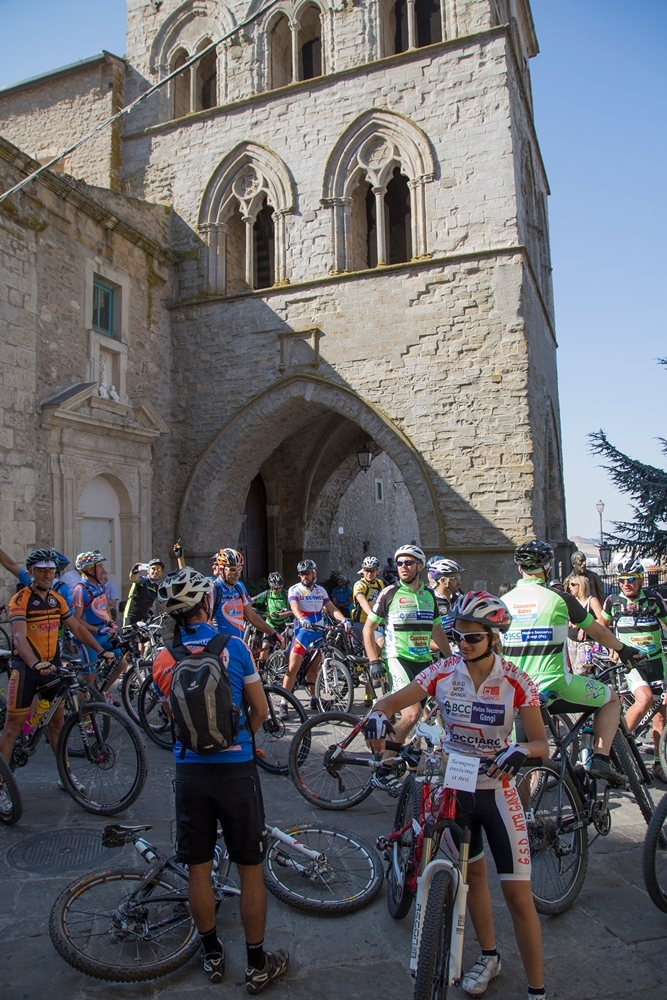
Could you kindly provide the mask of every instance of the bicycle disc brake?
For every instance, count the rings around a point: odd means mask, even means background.
[[[603,799],[595,802],[592,812],[592,821],[597,832],[602,836],[607,836],[611,830],[612,820],[608,804],[609,794],[609,787],[607,784]]]

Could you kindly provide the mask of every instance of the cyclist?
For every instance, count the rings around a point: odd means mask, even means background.
[[[282,639],[276,628],[263,620],[252,607],[251,599],[244,584],[240,580],[243,563],[243,555],[233,548],[222,548],[217,555],[218,576],[213,582],[213,616],[218,633],[230,634],[243,639],[246,621],[268,635],[277,644],[282,646]]]
[[[461,575],[465,570],[455,561],[443,557],[436,560],[429,560],[428,571],[428,577],[429,583],[433,590],[441,617],[449,614],[458,599],[463,596],[461,589]]]
[[[289,589],[288,596],[290,607],[295,617],[295,633],[290,652],[289,663],[281,685],[290,692],[293,688],[300,668],[308,648],[313,642],[322,637],[322,630],[317,627],[324,624],[323,610],[351,630],[351,622],[345,616],[330,600],[326,590],[316,583],[317,569],[314,560],[306,559],[298,562],[297,569],[300,581]],[[320,657],[318,653],[313,659],[306,679],[311,695],[310,706],[314,711],[319,705],[314,695],[314,684]],[[281,703],[280,718],[284,720],[288,717],[288,703],[284,699]]]
[[[153,558],[147,564],[135,563],[130,572],[129,577],[132,582],[125,608],[123,622],[124,627],[136,625],[140,621],[145,622],[151,617],[158,591],[159,582],[165,567],[161,559]]]
[[[380,593],[385,588],[385,582],[379,577],[380,563],[375,556],[367,556],[363,559],[361,568],[358,572],[362,578],[354,583],[353,594],[352,628],[354,636],[363,648],[363,631],[365,621]],[[364,706],[368,707],[374,702],[374,689],[369,677],[365,684]],[[384,640],[382,629],[376,629],[375,637],[378,648],[382,647]]]
[[[619,787],[625,786],[625,777],[618,772],[609,759],[610,748],[620,720],[620,703],[617,693],[610,687],[588,676],[575,675],[565,669],[564,646],[567,636],[568,620],[606,648],[618,651],[623,662],[628,664],[637,656],[636,651],[625,645],[608,629],[597,622],[572,594],[550,590],[547,585],[554,556],[553,548],[544,541],[532,540],[518,546],[513,557],[522,575],[516,586],[502,598],[513,618],[512,626],[503,639],[504,653],[533,679],[541,692],[567,703],[566,711],[595,709],[594,730],[595,749],[588,766],[591,776]]]
[[[267,581],[269,585],[268,589],[255,596],[251,602],[253,606],[258,608],[262,613],[266,622],[280,634],[284,631],[288,619],[292,617],[292,612],[289,606],[287,591],[284,587],[284,580],[281,574],[275,571],[269,574]],[[266,662],[274,645],[270,638],[265,636],[261,646],[260,659]]]
[[[248,993],[257,993],[288,968],[289,955],[286,951],[265,952],[263,946],[267,897],[262,874],[266,845],[264,810],[259,779],[253,757],[251,733],[256,732],[268,715],[267,701],[250,653],[241,639],[233,635],[220,655],[232,689],[233,702],[242,708],[237,742],[225,750],[204,756],[188,749],[183,755],[180,741],[173,746],[176,760],[175,795],[178,853],[180,863],[188,865],[189,905],[202,940],[204,973],[213,984],[221,982],[225,969],[224,946],[217,936],[215,902],[211,877],[219,821],[231,860],[236,864],[241,884],[240,913],[245,932],[247,956],[245,982]],[[183,644],[190,653],[202,651],[217,633],[211,622],[211,581],[189,566],[169,573],[159,588],[159,597],[174,620]],[[153,667],[153,678],[165,699],[169,697],[175,661],[168,646],[157,654]]]
[[[57,691],[57,686],[41,690],[60,665],[59,631],[63,622],[83,645],[92,649],[97,655],[107,659],[113,655],[106,652],[83,624],[77,621],[62,595],[55,592],[52,587],[56,571],[58,553],[52,549],[38,549],[29,554],[26,561],[26,569],[31,581],[29,586],[22,587],[11,599],[8,612],[12,630],[13,651],[7,698],[7,716],[0,740],[0,754],[8,761],[11,756],[14,741],[21,731],[35,696],[51,701]],[[54,753],[64,721],[64,704],[55,713],[48,726],[48,738]],[[75,786],[80,787],[79,782],[72,776]]]
[[[399,581],[382,590],[366,620],[363,636],[372,681],[378,681],[388,674],[392,691],[396,692],[407,686],[432,660],[430,645],[431,637],[445,657],[450,657],[451,651],[447,638],[442,630],[435,595],[424,584],[420,577],[426,561],[423,551],[415,545],[409,544],[398,548],[394,557],[396,563]],[[396,742],[403,742],[414,724],[418,721],[421,709],[419,703],[407,706],[396,726]],[[389,767],[381,767],[375,771],[372,779],[374,786],[394,796],[400,791],[400,783]],[[385,661],[383,665],[374,632],[377,625],[385,625],[385,641],[382,652]],[[385,760],[394,754],[386,752]]]
[[[420,701],[426,694],[436,698],[445,726],[444,748],[450,753],[493,759],[485,774],[478,774],[475,792],[457,791],[457,822],[471,829],[468,908],[483,953],[462,980],[462,987],[470,996],[481,996],[502,968],[496,945],[492,906],[481,830],[484,829],[513,923],[529,986],[529,998],[544,997],[541,927],[531,894],[531,859],[525,818],[514,778],[528,757],[548,757],[549,749],[541,714],[538,689],[526,674],[493,650],[498,637],[509,628],[512,619],[501,600],[483,591],[464,594],[457,611],[454,634],[461,653],[425,668],[407,686],[378,700],[366,724],[366,735],[374,752],[382,752],[386,735],[393,730],[388,718],[413,706],[419,712]],[[512,727],[517,709],[526,733],[526,742],[512,743]],[[458,849],[458,838],[452,833],[453,846]]]
[[[352,595],[352,589],[344,576],[339,574],[336,579],[336,586],[332,589],[331,596],[332,601],[347,618],[351,616],[353,604]]]
[[[75,617],[97,640],[104,650],[113,652],[117,664],[109,676],[105,679],[101,689],[107,692],[115,680],[126,668],[127,664],[122,652],[116,647],[117,625],[113,621],[109,612],[105,587],[108,577],[104,564],[106,560],[99,550],[80,553],[75,560],[76,569],[80,572],[81,578],[73,591],[73,607]],[[95,665],[97,659],[85,649],[81,649],[82,662],[89,664],[92,673]]]
[[[667,676],[667,666],[663,650],[661,625],[667,628],[667,603],[656,591],[643,588],[644,569],[640,561],[631,558],[618,563],[617,575],[620,593],[606,598],[601,613],[601,620],[612,628],[619,639],[642,654],[643,661],[628,673],[627,680],[634,697],[634,704],[626,710],[625,717],[628,728],[632,731],[652,704],[653,696],[651,684],[662,684]],[[654,777],[663,782],[667,781],[658,757],[658,743],[665,724],[664,706],[653,719],[654,760],[652,771]]]

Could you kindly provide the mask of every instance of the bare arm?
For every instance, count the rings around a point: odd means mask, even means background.
[[[276,631],[274,627],[265,622],[249,602],[248,604],[244,605],[243,614],[246,621],[253,625],[261,631],[268,634],[273,635]]]
[[[96,651],[100,656],[105,652],[91,633],[90,628],[85,622],[81,621],[76,614],[65,619],[64,624],[75,636],[83,644]]]
[[[258,681],[244,685],[244,695],[247,702],[248,718],[248,724],[253,733],[257,732],[260,727],[269,714],[268,705],[262,684]]]
[[[289,603],[290,607],[295,618],[297,623],[302,622],[299,605],[297,601],[290,600]]]
[[[424,697],[424,689],[414,681],[405,687],[394,693],[390,693],[377,701],[373,707],[373,713],[383,713],[388,719],[396,712],[401,711],[421,701]],[[367,741],[374,753],[379,753],[385,751],[385,739]]]
[[[343,622],[347,620],[345,615],[330,601],[324,605],[325,610],[337,620]]]
[[[370,614],[372,610],[371,606],[366,597],[363,593],[358,593],[354,596],[354,600],[358,603],[362,610],[366,615]]]
[[[432,638],[438,648],[446,658],[452,657],[451,648],[447,638],[440,624],[433,626],[432,634]]]
[[[524,706],[519,709],[519,714],[525,730],[527,741],[519,744],[529,750],[529,757],[540,757],[545,759],[549,757],[549,749],[547,736],[540,708],[536,706]]]
[[[367,618],[363,628],[363,641],[366,654],[370,661],[376,660],[380,659],[380,650],[375,640],[375,632],[378,624],[369,618]]]
[[[624,645],[614,634],[610,629],[596,621],[594,621],[587,627],[583,629],[590,638],[604,646],[609,650],[620,651]]]
[[[20,569],[19,565],[5,552],[0,548],[0,564],[9,572],[17,578],[18,578]]]

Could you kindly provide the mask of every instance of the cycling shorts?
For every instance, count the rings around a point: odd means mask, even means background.
[[[665,666],[661,658],[656,658],[629,671],[627,675],[627,683],[633,693],[641,686],[646,686],[651,687],[651,685],[661,683],[665,678]]]
[[[562,678],[555,679],[548,682],[539,681],[540,692],[554,694],[560,700],[582,709],[599,709],[609,702],[612,696],[612,688],[589,676],[577,675],[568,672],[563,674]]]
[[[213,859],[217,838],[217,827],[220,822],[230,859],[233,863],[243,865],[260,865],[264,861],[266,849],[265,819],[261,789],[254,762],[176,764],[175,805],[177,832],[178,860],[183,864],[193,865],[206,863]]]
[[[308,648],[313,642],[322,637],[323,632],[318,629],[302,629],[295,630],[291,651],[301,656],[304,656]]]
[[[18,657],[12,657],[7,694],[7,707],[9,712],[22,712],[29,709],[36,695],[51,702],[59,688],[59,683],[50,683],[57,679],[52,675],[43,675],[28,665]],[[54,659],[55,665],[60,666],[60,659],[58,653]]]
[[[456,821],[462,826],[471,830],[470,863],[479,860],[484,856],[482,831],[485,831],[500,881],[530,881],[531,875],[530,847],[525,816],[519,795],[514,780],[506,785],[499,785],[492,789],[477,789],[475,793],[458,791]],[[447,830],[445,837],[449,850],[454,858],[458,858],[459,836],[452,830]]]
[[[432,664],[431,658],[427,661],[420,661],[410,660],[406,658],[393,656],[386,659],[385,666],[389,676],[391,691],[396,692],[409,685],[415,678],[420,673]]]
[[[97,652],[90,647],[84,645],[77,640],[77,645],[82,665],[95,665],[99,657]],[[104,651],[112,651],[117,662],[123,654],[121,650],[113,646],[109,635],[95,636],[98,643]]]

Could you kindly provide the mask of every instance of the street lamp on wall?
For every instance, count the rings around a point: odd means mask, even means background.
[[[363,471],[366,472],[370,469],[373,458],[373,454],[368,443],[361,447],[357,453],[358,464]]]

